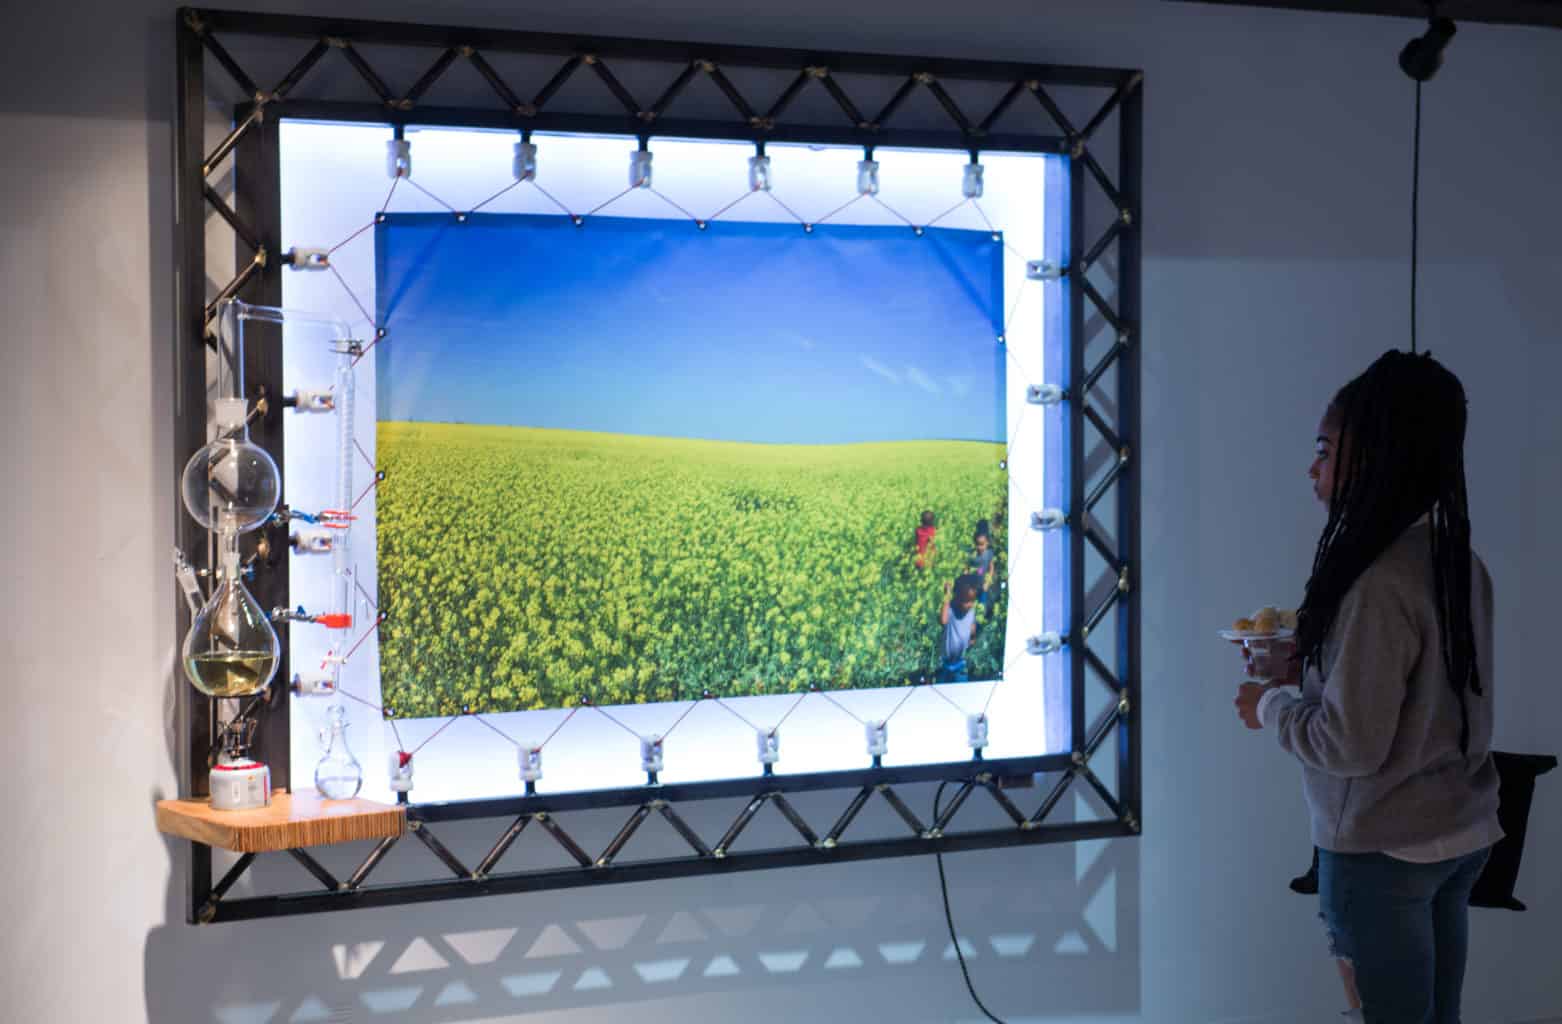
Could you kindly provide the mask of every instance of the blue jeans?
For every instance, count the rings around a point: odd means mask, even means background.
[[[1490,853],[1489,847],[1461,858],[1428,864],[1407,863],[1380,853],[1342,854],[1319,850],[1319,903],[1334,955],[1352,962],[1367,1024],[1458,1024],[1468,942],[1468,900]]]
[[[940,682],[969,682],[968,667],[963,657],[952,661],[947,660],[943,662],[936,679]]]

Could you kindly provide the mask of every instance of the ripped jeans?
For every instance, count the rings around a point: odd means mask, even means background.
[[[1319,850],[1319,905],[1334,955],[1352,962],[1367,1024],[1458,1024],[1468,942],[1468,900],[1490,853],[1489,847],[1459,858],[1428,864],[1409,863],[1380,853],[1343,854]]]

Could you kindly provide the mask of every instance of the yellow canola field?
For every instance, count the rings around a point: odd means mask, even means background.
[[[943,584],[963,572],[975,522],[992,519],[1000,580],[1006,544],[1000,515],[1007,488],[1000,444],[928,441],[833,445],[769,445],[492,426],[383,421],[378,427],[378,465],[387,475],[377,492],[378,577],[381,606],[390,616],[379,632],[384,702],[405,718],[455,714],[464,704],[479,712],[693,699],[706,691],[722,696],[888,685],[934,673]],[[969,655],[971,679],[992,678],[1001,666],[1004,604],[1001,590]],[[925,572],[912,566],[913,531],[924,508],[938,515],[937,559]]]

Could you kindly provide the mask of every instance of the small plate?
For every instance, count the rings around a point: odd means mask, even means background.
[[[1267,633],[1238,631],[1230,628],[1219,630],[1217,635],[1222,639],[1241,642],[1282,640],[1294,638],[1295,629],[1282,628],[1275,631]]]

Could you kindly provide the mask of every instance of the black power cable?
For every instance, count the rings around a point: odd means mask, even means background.
[[[1417,353],[1417,300],[1419,201],[1419,175],[1421,140],[1422,85],[1436,74],[1442,63],[1444,50],[1458,29],[1451,19],[1436,16],[1436,0],[1428,0],[1428,29],[1423,35],[1408,42],[1399,55],[1399,67],[1416,82],[1415,101],[1412,185],[1411,277],[1410,320],[1411,352]]]
[[[976,1005],[993,1024],[1006,1024],[985,1006],[974,988],[953,920],[944,866],[941,851],[935,851],[935,855],[943,903],[943,907],[951,941],[957,957],[967,989]],[[933,821],[938,822],[941,817],[941,803],[947,780],[940,783],[934,798]]]
[[[1415,104],[1412,187],[1411,274],[1410,305],[1410,326],[1411,354],[1417,353],[1417,289],[1418,255],[1419,191],[1419,173],[1421,142],[1421,108],[1422,82],[1417,79],[1415,87]]]

